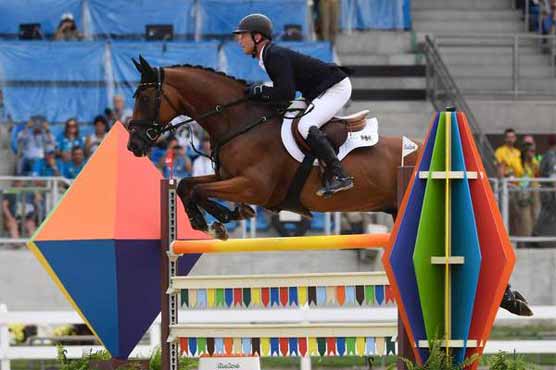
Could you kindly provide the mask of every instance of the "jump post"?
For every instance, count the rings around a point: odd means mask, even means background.
[[[214,240],[177,240],[177,208],[176,179],[162,179],[161,184],[161,275],[161,348],[162,370],[177,370],[180,353],[179,338],[183,336],[199,337],[220,336],[230,336],[230,330],[240,337],[306,337],[309,332],[316,337],[364,337],[377,336],[398,338],[398,354],[406,358],[413,359],[413,353],[401,322],[375,323],[307,324],[253,325],[178,325],[179,291],[188,287],[223,287],[219,284],[211,285],[205,276],[197,277],[202,281],[192,285],[187,283],[188,277],[177,277],[177,258],[185,254],[294,251],[386,248],[391,234],[385,233],[350,235],[337,235],[279,238],[230,239],[226,241]],[[258,286],[290,287],[297,285],[310,286],[310,282],[318,281],[318,285],[357,285],[362,286],[380,282],[388,284],[386,275],[382,272],[358,274],[324,274],[275,275],[275,285],[268,282],[273,280],[273,275],[260,275],[257,280],[265,281]],[[398,197],[400,202],[413,169],[407,166],[399,168]],[[240,276],[235,278],[227,276],[227,286],[245,288],[253,286],[253,276],[248,285]],[[403,369],[405,365],[400,361],[397,368]]]

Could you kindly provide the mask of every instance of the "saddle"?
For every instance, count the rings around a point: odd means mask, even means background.
[[[321,130],[327,137],[337,154],[339,149],[345,142],[350,132],[357,132],[363,130],[366,125],[366,120],[370,110],[365,110],[346,116],[335,116],[329,121],[321,127]],[[300,118],[295,118],[291,127],[293,136],[297,144],[304,154],[310,153],[310,147],[299,132],[298,127]]]

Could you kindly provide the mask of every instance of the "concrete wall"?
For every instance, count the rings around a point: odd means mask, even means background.
[[[308,272],[348,272],[382,270],[382,264],[378,254],[370,258],[362,259],[357,251],[326,251],[302,253],[298,252],[219,256],[215,255],[202,257],[192,273],[199,275],[283,273]],[[70,310],[71,308],[50,278],[29,251],[0,251],[0,303],[7,303],[9,310]],[[524,294],[533,305],[556,305],[556,250],[530,250],[518,249],[517,254],[517,264],[511,279],[512,286]]]

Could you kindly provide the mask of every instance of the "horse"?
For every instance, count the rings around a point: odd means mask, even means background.
[[[145,156],[162,132],[170,129],[169,121],[182,114],[194,119],[208,133],[213,151],[212,156],[218,166],[214,175],[182,178],[178,183],[177,193],[183,204],[193,229],[209,232],[219,239],[225,240],[228,236],[224,224],[231,221],[253,217],[255,211],[248,205],[257,205],[273,211],[279,210],[299,166],[298,162],[289,155],[281,141],[281,130],[282,118],[275,107],[267,103],[248,100],[245,91],[247,82],[206,67],[190,65],[182,65],[154,68],[141,56],[138,62],[132,59],[142,78],[134,95],[133,115],[128,127],[130,134],[127,148],[137,156]],[[302,207],[284,208],[307,216],[311,214],[302,210],[321,212],[383,211],[395,215],[397,211],[397,175],[402,155],[402,137],[380,136],[378,143],[373,146],[354,149],[342,162],[346,171],[354,180],[354,188],[326,198],[315,195],[321,184],[320,168],[316,166],[312,168],[298,198]],[[422,148],[419,144],[419,149],[404,160],[410,166],[415,164]],[[201,209],[214,216],[216,220],[209,228]],[[236,207],[232,210],[213,200],[217,199],[236,203]]]

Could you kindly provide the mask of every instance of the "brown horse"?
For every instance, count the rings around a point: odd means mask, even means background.
[[[193,228],[204,231],[210,230],[199,207],[211,214],[218,220],[211,227],[218,238],[227,239],[226,230],[222,223],[251,217],[254,211],[246,204],[254,204],[276,211],[285,197],[299,164],[286,151],[281,141],[281,118],[277,116],[275,108],[264,103],[249,101],[245,98],[245,82],[207,68],[186,65],[161,68],[153,68],[141,57],[140,63],[134,62],[141,75],[141,81],[136,93],[128,147],[136,156],[146,155],[149,148],[174,117],[183,114],[193,118],[208,132],[219,167],[215,175],[185,178],[179,182],[177,191],[185,207]],[[319,197],[315,193],[321,186],[320,171],[317,166],[312,169],[299,197],[302,205],[308,210],[321,212],[336,211],[383,211],[396,215],[397,171],[401,160],[402,138],[381,136],[379,142],[371,147],[354,149],[342,162],[347,173],[354,178],[354,188],[327,198]],[[237,207],[232,211],[210,199],[219,199],[237,203]],[[416,162],[417,152],[406,158],[406,163],[411,166]]]

